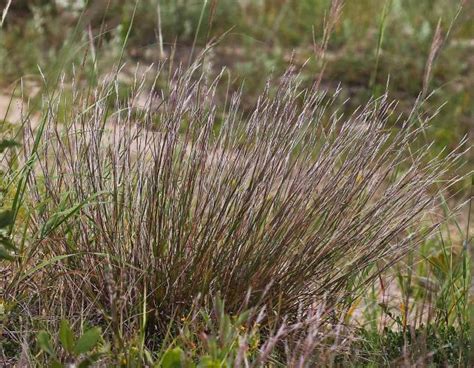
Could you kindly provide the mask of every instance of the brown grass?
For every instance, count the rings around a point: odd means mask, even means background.
[[[72,97],[57,92],[45,102],[42,125],[36,129],[25,127],[22,161],[34,167],[27,175],[23,221],[28,224],[28,246],[14,277],[5,287],[5,296],[25,305],[32,315],[58,316],[106,322],[118,340],[137,327],[143,304],[147,313],[147,329],[152,335],[162,330],[172,318],[188,312],[198,294],[207,300],[220,292],[230,313],[238,313],[242,308],[267,306],[281,316],[291,319],[322,304],[328,312],[362,290],[373,278],[417,246],[436,225],[420,228],[419,223],[437,205],[438,183],[461,157],[459,152],[448,153],[445,157],[428,158],[428,145],[415,150],[409,148],[422,132],[409,123],[413,118],[398,119],[396,132],[388,126],[394,106],[385,96],[362,106],[351,116],[326,115],[326,108],[336,99],[315,89],[301,89],[298,72],[290,69],[275,86],[265,89],[249,117],[239,113],[239,95],[231,96],[229,106],[219,106],[215,99],[219,79],[209,80],[201,72],[199,63],[188,69],[178,69],[166,83],[159,70],[151,88],[144,79],[136,81],[126,101],[119,100],[117,79],[106,80],[92,92],[73,83]],[[138,107],[138,96],[148,96],[144,106]],[[34,143],[44,128],[38,149]],[[447,179],[445,189],[457,179]]]

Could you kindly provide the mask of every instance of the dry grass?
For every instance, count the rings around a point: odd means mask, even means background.
[[[437,204],[438,183],[460,158],[459,152],[431,159],[428,145],[412,151],[409,146],[422,132],[411,124],[412,117],[399,121],[397,133],[387,126],[394,105],[385,97],[361,107],[351,116],[325,116],[326,107],[336,98],[314,90],[301,89],[296,71],[290,69],[275,86],[263,92],[249,117],[239,113],[239,95],[231,96],[228,106],[219,106],[215,100],[219,79],[208,81],[197,63],[188,70],[180,69],[161,87],[159,69],[153,87],[146,87],[145,80],[136,82],[126,103],[119,99],[117,81],[111,78],[92,91],[73,84],[71,95],[59,89],[45,100],[42,123],[35,129],[25,127],[21,175],[24,186],[24,201],[17,220],[27,225],[28,245],[5,289],[4,298],[15,300],[34,316],[78,318],[105,322],[119,341],[138,327],[142,308],[146,309],[148,334],[161,334],[170,320],[188,312],[198,294],[207,300],[220,292],[231,314],[246,308],[267,307],[277,315],[292,319],[323,303],[328,313],[362,290],[371,280],[428,236],[435,224],[428,228],[417,226]],[[145,104],[138,107],[139,96],[148,96]],[[443,188],[449,187],[456,179],[448,179]],[[275,315],[267,315],[267,323],[275,319]]]

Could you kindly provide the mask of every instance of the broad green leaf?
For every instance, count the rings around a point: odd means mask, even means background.
[[[15,245],[14,245],[9,237],[5,236],[2,234],[0,234],[0,244],[4,246],[7,250],[13,251],[17,250],[16,249]]]
[[[56,360],[52,360],[54,361],[50,362],[50,367],[53,368],[64,368],[62,364],[58,361]]]
[[[77,355],[89,352],[97,345],[101,336],[101,328],[95,327],[86,331],[79,339],[76,344],[74,348],[74,353]]]
[[[178,347],[176,347],[176,348],[168,350],[164,355],[162,359],[162,362],[161,367],[164,368],[181,368],[182,366],[182,358],[184,354],[184,353],[182,349]]]
[[[60,341],[63,347],[68,353],[72,353],[74,349],[74,335],[71,329],[69,322],[66,320],[62,320],[60,325],[59,336]]]
[[[0,261],[1,259],[13,261],[15,257],[14,251],[16,251],[16,248],[9,237],[3,234],[0,234]]]
[[[90,367],[93,363],[94,362],[87,358],[83,360],[77,365],[77,368],[86,368]]]
[[[0,212],[0,228],[5,228],[11,225],[13,221],[13,212],[10,210],[4,210]]]
[[[11,253],[11,251],[4,246],[3,242],[1,243],[0,244],[0,260],[7,260],[11,261],[15,260],[15,256]]]
[[[223,366],[220,362],[214,359],[213,359],[209,356],[203,356],[200,360],[200,361],[197,367],[200,368],[219,368]]]
[[[0,141],[0,153],[2,153],[8,148],[14,147],[20,145],[18,143],[12,140],[4,139]]]
[[[51,356],[54,357],[56,356],[52,346],[50,336],[48,332],[44,331],[40,331],[37,336],[37,342],[41,350],[42,350]]]
[[[243,324],[249,320],[250,315],[251,311],[249,310],[244,312],[239,315],[235,323],[237,324],[235,325],[239,325]]]

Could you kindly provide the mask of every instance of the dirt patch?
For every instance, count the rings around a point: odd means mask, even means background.
[[[35,113],[29,114],[30,110],[27,102],[26,102],[20,98],[12,96],[6,92],[0,92],[0,121],[3,124],[7,123],[15,125],[20,125],[24,122],[26,118],[30,118],[32,127],[36,127],[40,119],[39,118],[39,114]]]

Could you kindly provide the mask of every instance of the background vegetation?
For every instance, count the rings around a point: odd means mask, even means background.
[[[3,54],[0,58],[3,84],[17,80],[19,76],[38,75],[38,65],[47,70],[75,61],[80,63],[84,49],[91,46],[89,36],[95,37],[94,49],[105,45],[121,48],[134,13],[136,26],[131,28],[126,50],[131,57],[149,63],[170,55],[174,45],[178,60],[192,56],[193,45],[200,48],[213,39],[220,39],[211,63],[217,69],[225,65],[230,71],[236,89],[244,79],[247,99],[252,103],[252,97],[263,85],[268,75],[285,69],[291,57],[297,63],[303,63],[325,43],[327,47],[322,60],[310,62],[305,72],[308,82],[317,78],[324,66],[323,86],[333,89],[340,83],[355,107],[374,93],[381,94],[387,86],[392,94],[407,110],[423,87],[427,63],[438,22],[441,28],[441,44],[436,53],[430,74],[429,91],[435,91],[428,107],[433,110],[448,102],[435,119],[429,133],[439,146],[449,145],[453,148],[462,136],[471,132],[473,111],[472,43],[474,8],[470,2],[458,2],[450,0],[416,1],[389,0],[385,1],[366,0],[346,3],[336,14],[331,14],[331,2],[327,0],[228,1],[164,0],[140,0],[135,8],[134,1],[95,1],[80,17],[86,2],[76,1],[29,1],[21,0],[12,2],[0,40]],[[61,51],[68,53],[68,58],[57,58]],[[92,34],[84,32],[90,25]],[[76,27],[81,17],[81,28]],[[105,52],[100,52],[101,59],[105,57]]]

